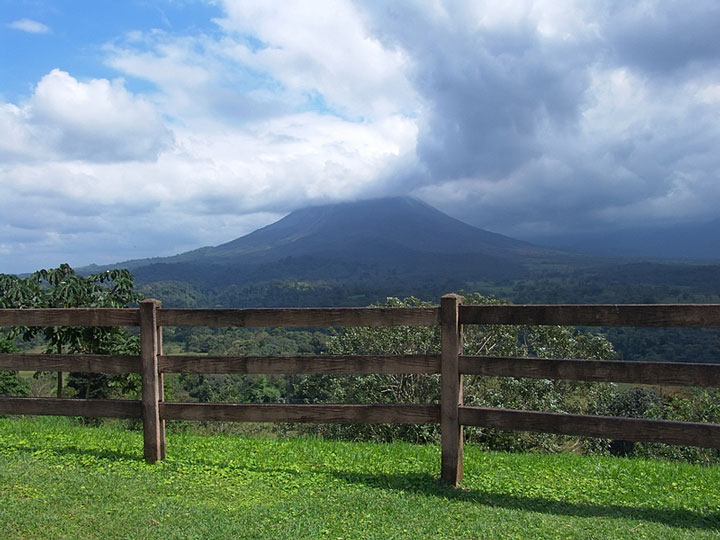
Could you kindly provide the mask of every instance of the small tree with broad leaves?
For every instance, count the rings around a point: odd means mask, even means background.
[[[58,268],[38,270],[26,278],[0,273],[0,307],[21,309],[36,308],[121,308],[138,302],[143,297],[134,291],[134,278],[128,270],[116,269],[85,276],[79,275],[68,264],[62,264]],[[45,338],[45,353],[139,354],[139,339],[122,328],[112,327],[11,327],[2,330],[3,337],[8,341],[19,337],[28,342],[40,334]],[[81,373],[71,372],[68,381],[68,386],[73,387],[80,398],[103,398],[110,394],[111,388],[116,387],[125,392],[135,389],[138,377],[122,374]],[[57,380],[57,397],[63,397],[63,374],[59,372]]]

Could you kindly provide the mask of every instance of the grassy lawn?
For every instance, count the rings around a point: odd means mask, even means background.
[[[142,433],[121,428],[80,426],[64,418],[0,419],[0,539],[104,539],[363,538],[553,538],[720,538],[720,466],[708,467],[678,463],[584,456],[487,453],[466,446],[465,477],[460,490],[438,485],[439,449],[433,446],[331,442],[318,439],[267,440],[220,435],[168,434],[168,460],[151,467],[142,461]]]

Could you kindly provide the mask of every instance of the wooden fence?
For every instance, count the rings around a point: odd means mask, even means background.
[[[0,326],[139,326],[141,337],[141,356],[91,355],[0,354],[0,369],[118,373],[142,373],[142,400],[98,400],[39,398],[0,398],[0,414],[141,418],[144,426],[144,457],[151,464],[165,457],[165,420],[210,420],[268,422],[369,423],[439,423],[441,428],[441,480],[456,486],[462,476],[463,426],[481,426],[494,428],[720,448],[720,425],[630,418],[577,415],[463,406],[462,375],[502,376],[615,382],[657,385],[720,387],[720,364],[667,363],[467,356],[462,354],[463,325],[482,324],[690,327],[720,328],[720,305],[462,305],[458,295],[445,295],[437,308],[308,308],[286,309],[163,309],[157,300],[144,300],[137,309],[48,309],[0,310]],[[176,373],[314,374],[346,374],[393,373],[441,374],[441,404],[356,405],[193,403],[165,403],[163,396],[163,373]],[[349,355],[234,357],[164,355],[162,349],[162,326],[275,327],[430,326],[441,326],[442,344],[441,355]]]

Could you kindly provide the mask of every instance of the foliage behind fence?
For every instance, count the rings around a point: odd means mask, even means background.
[[[425,423],[441,425],[442,480],[455,485],[462,476],[463,425],[608,438],[632,441],[652,441],[720,449],[720,425],[703,423],[595,416],[468,406],[463,403],[463,375],[595,381],[711,387],[720,387],[720,364],[631,363],[603,360],[518,358],[462,355],[463,326],[480,324],[707,327],[720,327],[720,305],[462,305],[458,295],[445,295],[439,307],[251,309],[228,310],[162,309],[158,300],[141,301],[140,308],[0,309],[0,326],[53,327],[65,326],[106,327],[136,326],[140,327],[141,355],[53,354],[0,354],[0,369],[71,371],[94,373],[140,373],[142,377],[142,397],[141,401],[39,398],[0,398],[0,413],[142,418],[146,461],[155,462],[165,457],[164,420],[209,420],[341,423]],[[163,397],[163,374],[171,372],[190,373],[389,373],[440,374],[440,404],[286,404],[168,403]],[[441,354],[409,355],[347,355],[239,357],[177,356],[162,354],[162,326],[340,327],[440,326],[442,339]]]

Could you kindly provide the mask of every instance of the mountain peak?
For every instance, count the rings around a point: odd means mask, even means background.
[[[471,226],[446,214],[422,201],[408,197],[391,197],[321,205],[298,209],[276,222],[219,246],[202,248],[171,257],[131,262],[127,267],[138,269],[150,265],[175,265],[181,273],[180,266],[198,271],[199,267],[247,268],[271,265],[273,274],[293,273],[292,266],[313,267],[320,273],[324,267],[339,264],[373,273],[380,271],[437,275],[449,278],[460,274],[478,277],[490,274],[507,276],[534,259],[547,259],[557,253],[527,243]]]
[[[422,201],[408,197],[390,197],[307,207],[296,210],[277,222],[257,230],[250,234],[214,248],[205,254],[220,257],[242,255],[246,257],[259,257],[265,260],[280,258],[290,255],[325,254],[329,255],[337,251],[346,252],[352,247],[358,255],[372,250],[374,246],[390,246],[425,253],[474,253],[481,252],[495,255],[498,250],[524,251],[534,248],[530,244],[474,227],[449,216]]]

